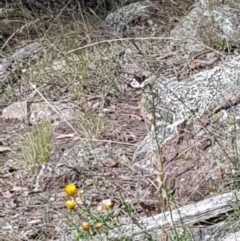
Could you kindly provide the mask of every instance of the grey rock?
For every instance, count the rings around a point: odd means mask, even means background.
[[[240,239],[240,231],[234,233],[232,233],[225,236],[222,240],[223,241],[239,241]]]
[[[178,134],[178,126],[185,121],[193,122],[202,117],[205,112],[219,105],[222,105],[230,99],[234,101],[234,99],[240,91],[240,55],[230,60],[221,63],[213,69],[204,71],[201,72],[184,81],[179,82],[176,80],[167,80],[163,81],[159,78],[151,88],[149,88],[144,97],[147,103],[146,107],[149,112],[155,111],[155,125],[152,126],[152,131],[138,147],[135,153],[135,158],[142,156],[147,152],[157,150],[157,145],[163,146],[168,141]],[[157,144],[155,140],[156,133],[158,145]]]
[[[229,95],[234,96],[240,89],[240,56],[227,61],[223,62],[214,68],[210,70],[203,71],[188,79],[182,82],[174,81],[160,81],[156,83],[152,90],[148,91],[147,97],[150,102],[154,95],[154,105],[156,105],[156,116],[158,119],[158,123],[159,135],[162,136],[161,127],[166,127],[168,131],[165,134],[165,139],[163,143],[168,139],[174,136],[177,132],[176,127],[185,120],[193,118],[197,119],[201,117],[205,111],[211,108],[217,104],[222,104],[227,99]],[[166,122],[164,117],[161,114],[163,109],[170,114],[168,115],[173,115],[173,121],[169,123]]]
[[[32,43],[22,48],[15,52],[12,56],[12,58],[18,61],[22,61],[26,60],[32,56],[32,55],[37,54],[41,54],[43,50],[43,48],[41,44],[37,42],[33,42],[35,43]]]
[[[27,101],[24,101],[20,102],[16,102],[10,105],[3,109],[2,117],[6,119],[18,119],[20,121],[26,120],[28,112],[27,109]]]
[[[0,86],[2,86],[8,83],[14,75],[20,72],[21,66],[24,64],[29,64],[32,57],[37,56],[41,56],[43,53],[43,48],[41,44],[37,42],[35,42],[24,47],[15,52],[12,56],[6,58],[0,59]]]
[[[204,46],[208,41],[215,42],[216,44],[220,44],[221,40],[236,42],[240,41],[239,40],[240,34],[240,17],[237,8],[235,10],[233,7],[208,0],[204,0],[197,3],[194,8],[190,11],[188,15],[184,17],[177,27],[174,28],[171,32],[171,36],[177,39],[179,44],[180,45],[189,52],[197,52],[203,50]]]
[[[113,12],[109,14],[108,15],[105,20],[105,25],[117,32],[120,32],[124,30],[131,23],[140,17],[146,16],[145,17],[150,15],[151,11],[150,12],[151,7],[151,3],[149,1],[145,1],[143,2],[138,2],[127,5],[120,8],[114,12]]]

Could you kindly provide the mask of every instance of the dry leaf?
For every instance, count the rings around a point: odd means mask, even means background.
[[[195,69],[197,65],[196,61],[191,61],[191,64],[190,62],[189,66],[191,69]]]
[[[81,198],[77,197],[76,198],[75,200],[78,205],[83,205],[83,202]]]
[[[8,189],[7,191],[3,192],[2,193],[3,197],[7,198],[8,199],[12,197],[12,195]]]
[[[109,160],[111,161],[108,161],[103,164],[104,166],[109,168],[114,167],[118,167],[119,166],[119,162],[118,162],[114,160]]]
[[[75,135],[72,139],[72,141],[76,141],[80,140],[80,136]]]
[[[132,121],[137,120],[142,121],[143,119],[140,115],[134,114],[130,114],[129,116],[129,120]]]
[[[76,135],[74,133],[72,134],[65,134],[59,135],[55,138],[58,139],[71,138],[72,138]]]
[[[11,148],[9,147],[0,145],[0,152],[12,151],[11,150]]]
[[[18,186],[16,186],[14,187],[10,190],[14,192],[15,190],[15,192],[18,191],[27,191],[28,189],[29,188]]]
[[[28,221],[28,225],[29,224],[33,225],[41,223],[41,220],[39,219],[35,219],[37,220],[32,220]]]

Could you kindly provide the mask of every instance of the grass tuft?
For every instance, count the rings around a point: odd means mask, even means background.
[[[51,124],[47,122],[43,122],[41,123],[40,123],[36,126],[35,131],[27,133],[19,138],[21,139],[17,141],[17,146],[19,151],[21,152],[17,154],[17,161],[28,170],[33,174],[35,174],[38,169],[39,165],[40,165],[45,162],[48,162],[50,158],[51,146]]]

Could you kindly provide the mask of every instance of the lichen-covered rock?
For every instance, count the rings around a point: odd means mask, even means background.
[[[237,57],[223,62],[214,68],[210,70],[203,71],[184,81],[179,82],[176,80],[167,80],[163,81],[159,79],[155,82],[154,86],[147,91],[145,95],[149,112],[155,111],[156,124],[155,129],[157,131],[159,140],[162,145],[168,140],[178,134],[177,127],[180,124],[185,120],[196,119],[200,118],[204,112],[216,105],[220,105],[226,101],[230,97],[234,99],[235,95],[240,89],[240,57]]]
[[[113,149],[108,146],[91,149],[91,146],[83,145],[78,145],[65,152],[59,161],[55,168],[55,173],[62,177],[69,178],[69,181],[73,181],[79,179],[71,176],[74,175],[78,176],[80,173],[84,178],[83,182],[94,182],[91,179],[96,171],[102,167],[104,167],[105,163],[111,160],[121,160],[122,163],[126,163],[128,159],[120,149]]]
[[[240,18],[238,11],[231,6],[221,4],[216,1],[205,0],[198,2],[188,15],[183,18],[178,25],[171,32],[171,36],[177,39],[182,47],[190,53],[193,52],[197,52],[203,50],[205,44],[206,45],[216,48],[222,48],[224,43],[226,48],[226,46],[232,44],[229,42],[237,42],[239,38],[240,34],[240,30],[239,26]]]
[[[109,145],[95,147],[90,144],[79,144],[65,151],[64,153],[57,163],[44,163],[41,168],[36,178],[35,185],[35,190],[40,190],[52,187],[58,183],[72,183],[70,182],[79,183],[85,190],[89,190],[86,194],[86,200],[90,200],[92,205],[99,204],[99,201],[115,193],[114,198],[119,199],[121,195],[127,194],[128,198],[134,205],[138,205],[140,195],[142,202],[156,202],[154,195],[155,187],[153,186],[149,187],[149,180],[145,179],[139,180],[135,188],[132,182],[135,178],[139,179],[139,175],[141,175],[138,168],[134,167],[129,163],[129,159],[124,151],[120,148],[114,148],[113,146]]]
[[[114,12],[111,13],[106,17],[105,22],[106,26],[107,26],[117,32],[121,32],[127,28],[129,24],[136,20],[140,17],[145,17],[150,15],[151,11],[150,9],[152,8],[150,1],[146,1],[142,2],[138,2],[127,5],[120,8]]]
[[[166,174],[166,185],[175,190],[175,198],[179,203],[184,204],[190,201],[197,201],[203,199],[216,190],[221,190],[231,177],[234,168],[236,157],[236,149],[235,145],[239,145],[240,141],[240,129],[239,125],[240,115],[240,57],[238,56],[221,63],[213,69],[201,72],[190,78],[185,81],[179,82],[172,80],[161,81],[159,78],[154,86],[146,92],[145,97],[147,101],[147,108],[149,112],[154,112],[154,123],[152,126],[152,132],[140,143],[135,152],[134,157],[137,165],[151,172],[159,170],[159,161],[163,162],[163,170]]]
[[[32,57],[41,56],[43,53],[43,48],[41,44],[37,42],[30,44],[18,50],[11,56],[6,58],[0,59],[0,86],[7,84],[11,79],[8,79],[12,77],[20,71],[20,65],[24,64],[29,64],[29,59],[30,61]]]

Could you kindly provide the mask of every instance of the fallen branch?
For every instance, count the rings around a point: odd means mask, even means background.
[[[160,240],[164,233],[168,232],[172,232],[175,228],[180,227],[192,227],[208,221],[218,217],[227,213],[234,209],[234,205],[238,204],[240,197],[240,191],[236,192],[227,193],[217,196],[198,202],[194,204],[190,204],[183,207],[146,218],[144,218],[137,223],[139,224],[130,223],[113,230],[106,238],[105,240],[114,240],[122,236],[130,238],[135,241],[139,240],[146,240],[146,234],[151,236]],[[218,225],[214,225],[215,232],[217,226],[221,232],[224,225],[223,222]],[[193,240],[202,240],[196,237],[195,236]],[[208,230],[210,226],[213,230],[213,228],[208,223]]]

